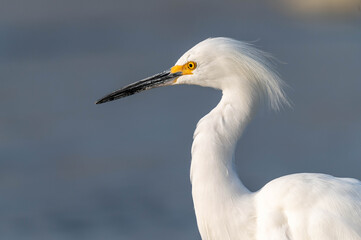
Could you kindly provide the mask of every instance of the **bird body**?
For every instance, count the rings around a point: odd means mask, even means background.
[[[257,231],[258,235],[256,239],[292,239],[299,240],[304,239],[321,240],[338,239],[357,240],[361,239],[361,185],[358,180],[347,178],[337,178],[329,175],[308,173],[302,173],[285,176],[275,179],[264,186],[255,196],[255,202],[257,210]]]
[[[361,182],[355,179],[333,177],[328,175],[304,173],[285,176],[271,181],[256,193],[250,192],[241,182],[234,167],[235,161],[234,155],[237,142],[261,102],[268,101],[272,109],[278,109],[281,105],[288,104],[282,88],[282,82],[272,70],[267,60],[269,56],[247,44],[227,38],[214,38],[203,41],[185,53],[170,70],[130,85],[106,96],[96,103],[102,103],[133,94],[154,87],[182,84],[191,84],[215,88],[222,91],[222,99],[215,108],[198,122],[194,135],[192,150],[191,172],[192,194],[198,227],[203,240],[325,240],[336,239],[361,240]]]

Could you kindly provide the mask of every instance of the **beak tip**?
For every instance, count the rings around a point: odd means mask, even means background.
[[[101,99],[99,100],[98,100],[94,103],[97,105],[101,104],[107,101],[104,101],[104,99]]]
[[[103,98],[96,101],[95,104],[97,105],[112,101],[116,99],[118,99],[112,96],[107,96]]]

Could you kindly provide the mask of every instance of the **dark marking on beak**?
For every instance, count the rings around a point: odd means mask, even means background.
[[[139,92],[147,90],[153,88],[169,85],[171,84],[173,80],[182,75],[182,72],[178,72],[172,73],[168,70],[147,78],[134,83],[127,86],[111,93],[105,96],[97,101],[96,104],[100,104],[111,101],[115,100],[135,94]]]

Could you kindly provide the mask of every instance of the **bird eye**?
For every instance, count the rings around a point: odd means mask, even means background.
[[[196,63],[192,61],[188,62],[187,65],[188,69],[193,70],[196,68]]]

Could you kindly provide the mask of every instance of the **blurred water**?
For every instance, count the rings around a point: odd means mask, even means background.
[[[361,106],[361,26],[360,18],[311,22],[297,20],[280,14],[261,1],[222,1],[136,1],[84,1],[4,0],[0,9],[0,210],[0,239],[200,239],[194,217],[189,179],[190,151],[193,131],[198,120],[217,104],[221,94],[211,89],[188,86],[172,87],[152,90],[123,100],[99,106],[94,105],[95,100],[124,85],[168,68],[190,47],[207,37],[226,36],[246,41],[256,41],[255,45],[275,55],[281,61],[277,68],[290,87],[287,91],[294,104],[293,109],[286,109],[277,114],[262,111],[251,124],[240,142],[237,154],[240,177],[250,189],[257,190],[270,180],[283,175],[298,172],[320,172],[361,179]]]

